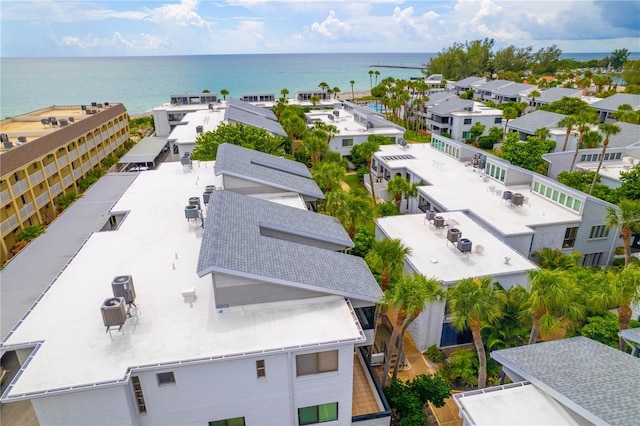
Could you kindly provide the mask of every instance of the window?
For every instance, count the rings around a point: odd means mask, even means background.
[[[332,403],[322,404],[321,405],[298,408],[299,425],[305,425],[333,421],[338,419],[338,405],[337,401]]]
[[[222,420],[211,421],[207,424],[210,426],[245,426],[245,421],[244,417],[237,417],[235,418],[226,419]]]
[[[465,139],[469,139],[471,135],[471,133],[467,131],[465,131],[464,133],[463,131],[462,138]]]
[[[502,122],[502,117],[497,117],[494,119],[494,123],[497,124],[501,124]]]
[[[604,225],[600,225],[596,226],[592,226],[589,238],[591,239],[600,238],[605,238],[607,237],[609,233],[609,229]]]
[[[575,243],[575,239],[577,234],[578,227],[570,227],[566,229],[562,248],[570,248],[574,247]]]
[[[158,383],[158,385],[162,385],[175,383],[175,376],[173,372],[166,372],[164,373],[160,373],[156,374]]]
[[[470,125],[472,123],[472,119],[470,118],[465,118],[464,121],[464,125]]]
[[[256,360],[256,369],[257,377],[259,378],[266,377],[266,370],[265,361],[263,360]]]
[[[603,252],[598,252],[600,253],[594,253],[586,254],[583,259],[582,264],[584,266],[594,266],[599,264],[602,257]]]
[[[349,139],[342,139],[342,146],[345,147],[349,146],[353,146],[353,139],[351,138]]]
[[[297,376],[302,376],[334,371],[338,371],[338,350],[330,351],[299,355],[296,356],[296,364]]]

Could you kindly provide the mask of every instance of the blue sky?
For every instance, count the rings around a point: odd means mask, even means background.
[[[262,53],[345,52],[437,52],[457,42],[492,37],[497,48],[513,45],[520,47],[533,46],[534,50],[555,44],[564,52],[608,52],[621,48],[640,52],[640,1],[595,1],[587,0],[565,1],[508,1],[486,0],[428,1],[376,0],[347,1],[281,0],[242,0],[116,1],[0,0],[0,57],[119,56]]]

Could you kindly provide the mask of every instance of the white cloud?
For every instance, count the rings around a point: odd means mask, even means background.
[[[162,6],[148,10],[149,14],[148,20],[155,23],[165,25],[191,26],[200,27],[204,27],[209,24],[196,12],[199,6],[199,0],[181,0],[180,4],[163,4]]]
[[[170,47],[169,41],[165,38],[143,33],[134,38],[128,39],[124,38],[119,32],[115,32],[111,37],[97,37],[90,33],[82,38],[75,36],[65,36],[60,39],[60,43],[67,47],[76,47],[85,50],[99,48],[106,48],[110,49],[117,48],[124,48],[128,50],[136,50],[143,51],[152,50],[156,51]]]
[[[337,40],[344,37],[348,37],[351,31],[351,27],[350,24],[342,21],[337,17],[335,12],[332,9],[326,19],[319,23],[315,21],[311,26],[311,32],[315,33],[325,38],[332,40]]]

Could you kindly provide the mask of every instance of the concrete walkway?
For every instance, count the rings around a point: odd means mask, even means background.
[[[434,374],[437,368],[428,361],[417,348],[408,333],[405,336],[404,347],[405,357],[411,367],[406,370],[402,370],[398,372],[398,378],[402,380],[409,380],[421,374]],[[429,407],[434,415],[437,423],[442,426],[461,426],[463,422],[458,413],[458,409],[452,398],[448,398],[443,407],[437,408],[429,402]]]

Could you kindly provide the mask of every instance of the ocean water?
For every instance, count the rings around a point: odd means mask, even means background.
[[[122,102],[131,114],[143,113],[169,100],[170,95],[208,90],[219,95],[221,89],[229,90],[229,96],[239,98],[245,93],[268,92],[279,94],[284,87],[294,96],[297,91],[316,89],[321,81],[347,92],[351,90],[350,80],[355,80],[354,90],[370,89],[369,69],[380,71],[379,81],[385,77],[406,78],[420,75],[420,69],[373,67],[379,65],[418,67],[428,62],[436,53],[344,53],[339,54],[288,54],[137,57],[61,58],[0,58],[0,117],[9,117],[53,105],[86,104],[92,102]],[[581,61],[603,58],[608,53],[565,53],[562,57],[572,57]],[[632,60],[640,57],[634,52]]]
[[[86,104],[92,102],[122,102],[131,114],[142,113],[169,101],[170,95],[207,90],[220,95],[220,90],[225,89],[231,93],[227,96],[238,98],[246,93],[273,92],[278,96],[284,87],[294,96],[297,91],[317,89],[320,82],[326,82],[331,88],[338,87],[344,92],[351,91],[350,81],[355,80],[354,90],[366,90],[370,88],[369,70],[379,70],[378,82],[385,77],[406,78],[420,75],[420,69],[371,68],[370,65],[386,65],[419,66],[427,63],[432,54],[412,53],[362,53],[358,54],[291,54],[134,57],[68,58],[0,58],[1,71],[0,116],[5,118],[52,105]]]

